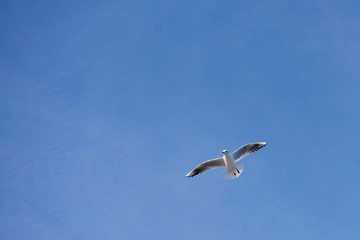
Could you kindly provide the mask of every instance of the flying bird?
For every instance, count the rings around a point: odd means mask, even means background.
[[[250,143],[242,146],[232,153],[230,153],[226,150],[222,150],[223,157],[218,158],[209,160],[202,163],[195,168],[186,175],[186,177],[192,177],[199,174],[211,169],[222,167],[227,167],[227,171],[225,175],[225,179],[233,179],[240,176],[245,166],[241,164],[237,164],[235,163],[241,160],[241,159],[263,147],[268,143],[264,142],[257,142],[255,143]]]

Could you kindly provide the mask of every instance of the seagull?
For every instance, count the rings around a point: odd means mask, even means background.
[[[218,158],[209,160],[202,163],[195,168],[186,175],[186,177],[192,177],[199,174],[211,169],[222,167],[227,167],[227,171],[225,175],[225,179],[234,179],[240,176],[245,166],[241,164],[234,164],[248,155],[260,149],[266,145],[266,142],[257,142],[255,143],[250,143],[242,146],[232,153],[230,153],[226,150],[222,150],[223,157]]]

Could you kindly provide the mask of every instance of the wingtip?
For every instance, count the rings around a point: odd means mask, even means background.
[[[195,176],[199,174],[197,173],[192,171],[190,172],[186,175],[185,176],[185,177],[190,178]]]
[[[255,143],[261,146],[258,146],[261,148],[265,146],[266,144],[267,146],[267,142],[259,142]]]

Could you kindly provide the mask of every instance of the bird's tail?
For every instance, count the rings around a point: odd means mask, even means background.
[[[244,167],[245,166],[241,164],[237,164],[233,169],[229,171],[229,170],[227,171],[225,175],[225,179],[234,179],[240,176],[240,175],[243,171]]]

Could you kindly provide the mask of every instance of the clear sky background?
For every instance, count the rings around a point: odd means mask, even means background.
[[[360,1],[321,1],[213,1],[16,1],[2,0],[0,5],[0,235],[3,240],[137,239],[360,239],[360,123]],[[239,179],[224,180],[225,169],[216,169],[192,178],[185,178],[185,174],[201,162],[221,155],[223,149],[234,150],[245,143],[267,141],[266,147],[244,159],[245,170]]]

